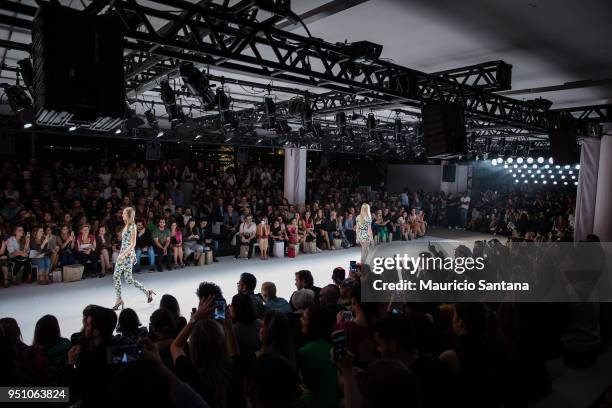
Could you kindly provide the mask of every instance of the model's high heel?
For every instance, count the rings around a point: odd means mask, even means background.
[[[118,299],[112,309],[116,311],[120,308],[123,310],[124,306],[124,301],[122,299]]]
[[[155,292],[151,290],[147,290],[146,294],[147,298],[147,303],[151,303],[153,299],[153,295],[157,295],[156,294]]]

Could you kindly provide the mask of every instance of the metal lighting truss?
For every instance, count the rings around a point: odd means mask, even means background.
[[[489,92],[482,86],[459,79],[459,74],[428,74],[382,60],[364,62],[353,58],[342,44],[332,44],[317,38],[304,36],[274,28],[277,19],[256,21],[256,9],[236,12],[231,8],[211,2],[192,3],[181,0],[118,0],[91,7],[92,12],[115,13],[123,23],[125,29],[126,49],[134,51],[128,54],[132,62],[127,61],[126,78],[134,78],[151,68],[167,76],[169,70],[176,70],[176,66],[170,67],[168,61],[176,60],[208,65],[218,70],[280,80],[286,82],[366,97],[382,101],[412,105],[438,100],[460,102],[468,115],[495,123],[506,124],[537,132],[547,132],[560,113],[546,112],[529,107],[526,103]],[[37,8],[4,1],[1,7],[13,11],[17,8],[31,16]],[[155,3],[180,11],[176,13],[157,10],[148,6]],[[155,31],[153,22],[162,21],[167,28],[161,32]],[[160,77],[151,79],[152,85]],[[16,20],[10,16],[1,18]],[[470,77],[475,76],[468,70]]]

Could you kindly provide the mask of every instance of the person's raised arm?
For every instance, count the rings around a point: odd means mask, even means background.
[[[207,317],[214,311],[215,307],[214,303],[215,297],[214,295],[210,295],[209,297],[200,301],[197,311],[194,313],[189,321],[174,339],[170,346],[170,350],[173,362],[175,363],[178,357],[186,355],[184,350],[188,339],[194,326],[198,321]]]

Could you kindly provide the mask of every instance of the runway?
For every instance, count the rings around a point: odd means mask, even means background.
[[[196,307],[198,300],[195,292],[200,282],[211,281],[220,286],[228,303],[236,292],[236,284],[242,272],[254,273],[258,281],[257,293],[264,280],[276,283],[278,296],[288,299],[294,290],[294,272],[303,269],[311,270],[316,285],[321,287],[331,283],[332,270],[339,265],[348,270],[350,260],[360,260],[360,247],[353,248],[328,251],[315,254],[300,254],[295,258],[273,258],[263,261],[258,258],[236,260],[232,257],[221,257],[219,262],[199,267],[188,267],[171,271],[153,272],[144,271],[133,276],[147,287],[157,293],[153,302],[147,305],[144,294],[131,285],[122,284],[125,306],[134,309],[139,316],[143,325],[147,326],[150,314],[158,308],[161,296],[167,292],[177,298],[184,316],[188,317],[192,307]],[[81,328],[82,311],[86,305],[93,304],[110,307],[115,303],[114,284],[111,274],[103,278],[91,278],[69,283],[56,283],[45,286],[34,284],[24,284],[6,289],[0,289],[0,317],[14,317],[20,325],[24,341],[29,344],[32,340],[36,321],[45,314],[53,314],[59,319],[63,337],[67,337]],[[460,239],[481,239],[482,236],[462,231],[449,231],[440,229],[434,231],[436,236],[427,236],[415,241],[397,241],[376,246],[374,249],[395,252],[404,250],[416,255],[419,251],[426,250],[428,242],[453,238]]]

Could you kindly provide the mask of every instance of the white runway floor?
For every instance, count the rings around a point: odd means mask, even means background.
[[[317,287],[331,283],[331,272],[337,266],[341,266],[348,270],[349,260],[359,260],[361,251],[358,247],[345,250],[326,251],[316,254],[301,254],[294,258],[273,258],[263,261],[256,257],[236,260],[232,257],[222,257],[219,262],[199,267],[188,267],[171,271],[157,272],[148,272],[146,265],[143,271],[133,277],[158,294],[151,304],[147,304],[144,294],[131,285],[122,284],[125,307],[133,308],[138,314],[143,325],[147,326],[150,314],[158,308],[161,296],[167,292],[178,299],[183,315],[188,317],[192,307],[197,307],[197,297],[195,293],[200,281],[212,281],[220,286],[228,302],[236,292],[236,284],[242,272],[254,273],[258,281],[257,293],[264,280],[276,283],[278,295],[288,299],[294,289],[294,273],[301,269],[308,269],[313,273]],[[70,283],[56,283],[45,286],[34,284],[24,284],[6,289],[0,287],[0,317],[14,317],[20,325],[25,343],[31,343],[36,321],[45,314],[54,314],[60,322],[62,335],[67,337],[81,328],[82,310],[89,304],[94,304],[111,307],[115,302],[114,283],[111,274],[103,278],[92,278]]]

